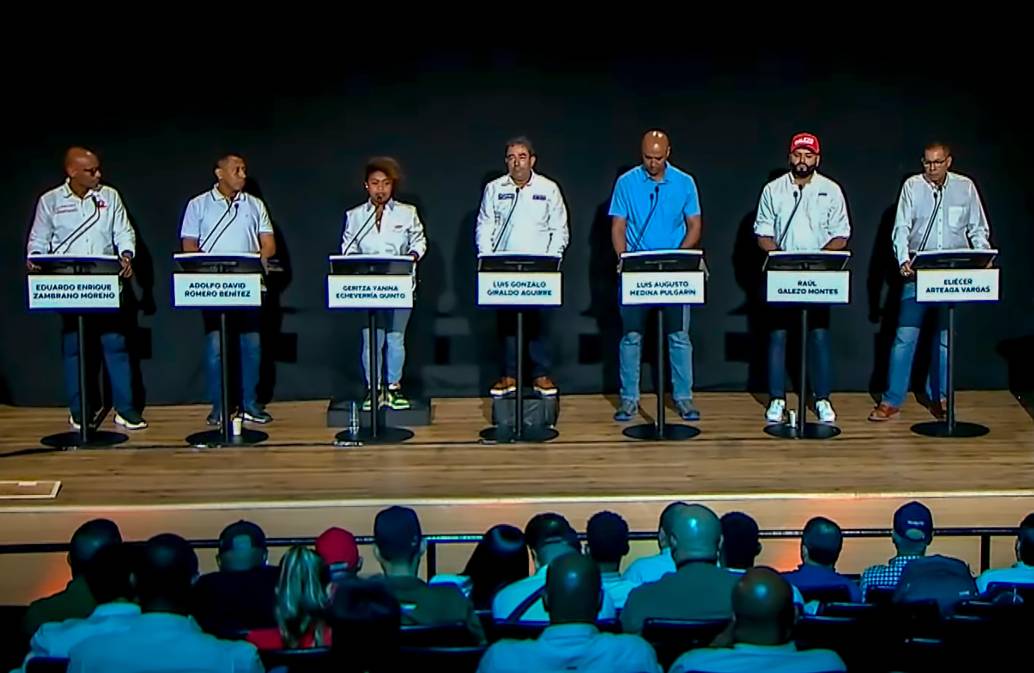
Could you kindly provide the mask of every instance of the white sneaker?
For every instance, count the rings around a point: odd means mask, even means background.
[[[765,414],[765,419],[770,423],[782,423],[784,419],[786,403],[784,399],[778,398],[773,398],[770,402]]]
[[[815,409],[819,422],[830,424],[836,422],[836,414],[830,402],[826,399],[821,399],[816,402]]]

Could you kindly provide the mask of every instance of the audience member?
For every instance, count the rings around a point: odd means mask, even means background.
[[[472,553],[461,575],[469,579],[469,595],[476,610],[490,610],[494,596],[500,589],[529,575],[529,553],[523,532],[517,527],[506,524],[501,524],[492,527],[484,534]]]
[[[897,509],[893,518],[892,540],[897,554],[884,565],[876,565],[865,569],[861,576],[860,585],[863,600],[867,599],[869,590],[873,588],[892,590],[897,587],[902,573],[909,562],[925,556],[927,548],[933,539],[933,525],[932,514],[926,506],[913,500]]]
[[[398,600],[383,581],[355,579],[342,582],[336,589],[329,605],[328,616],[333,636],[331,651],[332,666],[327,668],[340,673],[397,673],[396,659],[399,651],[402,610]]]
[[[632,562],[623,574],[624,579],[636,586],[661,579],[664,575],[675,572],[676,568],[673,560],[669,541],[673,516],[678,509],[687,505],[683,502],[678,501],[668,504],[660,515],[658,530],[658,545],[660,550],[658,554],[639,558]]]
[[[989,585],[993,583],[1012,585],[1034,585],[1034,512],[1026,516],[1020,524],[1015,547],[1016,563],[1008,568],[990,569],[982,573],[976,580],[978,590],[982,594],[988,591]]]
[[[276,595],[276,610],[277,628],[250,630],[246,639],[261,650],[296,649],[326,646],[330,644],[330,628],[325,622],[324,616],[327,605],[327,593],[323,561],[317,553],[302,546],[295,546],[288,550],[281,561],[279,582]]]
[[[600,571],[604,591],[609,596],[617,610],[621,610],[625,605],[628,594],[637,586],[621,576],[620,567],[622,559],[629,551],[629,528],[627,522],[618,514],[606,510],[594,515],[588,520],[586,530],[587,534],[586,551],[596,563]]]
[[[754,567],[756,558],[761,553],[761,545],[759,537],[759,527],[755,519],[746,513],[735,511],[724,514],[720,520],[722,531],[722,544],[720,552],[720,565],[729,570],[741,574],[750,568]]]
[[[841,529],[834,521],[823,517],[816,517],[809,520],[804,527],[800,548],[801,563],[796,570],[784,573],[784,577],[795,587],[805,593],[814,590],[842,588],[847,591],[847,600],[858,603],[863,599],[858,584],[850,578],[836,572],[835,567],[843,547],[843,538]]]
[[[350,531],[337,527],[330,527],[317,537],[315,544],[315,551],[320,557],[325,565],[328,583],[335,584],[355,579],[362,568],[363,560],[359,553],[358,546],[354,536]]]

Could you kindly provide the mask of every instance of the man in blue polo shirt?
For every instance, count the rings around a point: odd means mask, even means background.
[[[642,142],[642,164],[622,175],[615,184],[609,212],[612,219],[612,243],[616,253],[676,249],[693,249],[699,244],[702,230],[701,214],[696,184],[692,177],[669,163],[670,143],[666,133],[652,129],[644,135]],[[689,336],[689,306],[672,305],[662,308],[668,343],[674,401],[682,419],[693,421],[701,417],[692,400],[692,347]],[[642,334],[650,307],[620,306],[623,330],[619,353],[620,385],[620,405],[613,418],[620,422],[632,420],[638,412]]]

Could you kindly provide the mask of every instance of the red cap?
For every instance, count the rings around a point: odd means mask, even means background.
[[[353,568],[357,565],[359,557],[358,547],[353,534],[346,530],[336,527],[331,527],[322,533],[316,540],[315,551],[327,565],[340,564],[347,564],[348,567]]]
[[[820,146],[819,139],[814,134],[808,133],[797,133],[792,139],[790,146],[791,153],[799,149],[806,149],[816,154],[820,154]]]

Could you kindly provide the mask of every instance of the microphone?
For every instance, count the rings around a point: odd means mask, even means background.
[[[209,233],[199,244],[198,249],[203,250],[214,233],[217,230],[224,219],[231,211],[231,205],[227,205],[226,209],[222,215],[215,223],[212,227]]]
[[[227,220],[219,234],[212,242],[210,250],[215,247],[215,246],[221,238],[228,230],[230,226],[235,220],[239,211],[239,203],[233,203],[233,215]],[[211,237],[215,230],[213,227],[213,230],[206,239]],[[200,245],[198,249],[203,249]],[[227,211],[229,213],[229,207]]]
[[[655,212],[656,208],[659,203],[659,184],[655,184],[654,190],[649,196],[650,202],[651,204],[646,218],[644,221],[643,227],[634,243],[633,248],[630,252],[634,252],[638,251],[639,246],[645,236],[648,227]]]
[[[928,239],[932,231],[932,226],[936,218],[938,212],[943,201],[943,184],[935,186],[934,195],[935,204],[930,216],[922,242],[917,252],[920,251],[925,250]]]
[[[353,237],[349,244],[343,248],[342,254],[348,254],[348,252],[355,243],[360,242],[363,237],[368,233],[367,227],[374,218],[375,217],[377,210],[375,205],[367,219],[361,226],[358,232]]]
[[[777,250],[782,250],[786,237],[788,234],[790,226],[802,201],[804,185],[798,185],[798,189],[794,193],[794,197],[795,203],[790,215],[786,222],[782,235],[777,243]]]
[[[517,186],[515,192],[513,202],[507,216],[496,240],[493,244],[492,251],[494,253],[496,252],[498,247],[506,236],[508,227],[511,221],[512,216],[518,203],[520,191],[524,188],[521,186]]]
[[[65,252],[67,254],[73,244],[99,222],[101,207],[100,202],[96,195],[91,195],[91,199],[95,207],[94,212],[81,223],[61,241],[55,246],[51,247],[48,253],[59,253],[61,248],[67,245]]]

